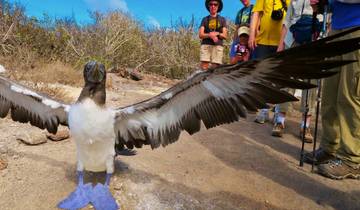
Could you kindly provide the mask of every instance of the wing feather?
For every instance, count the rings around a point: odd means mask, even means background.
[[[4,77],[0,76],[0,117],[2,118],[6,117],[10,112],[11,119],[18,122],[25,123],[29,122],[32,125],[37,127],[41,129],[46,129],[52,133],[56,133],[58,128],[59,124],[67,125],[67,110],[69,109],[69,105],[61,103],[46,96],[38,93],[32,90],[10,80]]]
[[[280,103],[297,100],[297,98],[281,89],[287,87],[301,89],[308,89],[316,86],[303,81],[310,79],[327,77],[337,73],[332,68],[348,64],[355,61],[345,61],[328,58],[344,54],[359,49],[360,37],[347,40],[333,40],[358,29],[359,27],[340,34],[277,53],[260,60],[254,60],[233,65],[224,65],[196,74],[154,97],[142,102],[116,110],[115,131],[118,137],[117,141],[120,147],[126,146],[130,148],[149,145],[153,148],[170,144],[177,140],[182,130],[186,130],[190,134],[198,132],[202,121],[206,128],[211,128],[221,124],[237,121],[241,117],[246,117],[246,110],[255,111],[260,108],[268,108],[267,103]]]

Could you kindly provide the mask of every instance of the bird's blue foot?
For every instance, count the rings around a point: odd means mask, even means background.
[[[90,203],[90,199],[92,192],[92,185],[89,183],[85,185],[81,184],[79,184],[74,192],[73,192],[65,199],[58,204],[58,208],[64,209],[73,210],[79,209],[84,207]]]
[[[116,202],[109,189],[109,187],[106,183],[105,185],[99,183],[93,188],[92,192],[91,199],[90,198],[92,204],[96,210],[118,210],[119,208]]]

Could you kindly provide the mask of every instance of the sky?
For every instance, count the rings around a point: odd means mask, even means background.
[[[170,27],[172,22],[175,22],[181,18],[186,21],[189,21],[193,15],[198,23],[202,17],[208,15],[208,11],[206,9],[204,4],[205,0],[182,0],[178,1],[172,0],[7,0],[11,3],[19,3],[25,7],[25,11],[28,16],[34,16],[39,18],[43,17],[44,12],[54,18],[70,17],[74,16],[77,22],[81,24],[91,23],[91,19],[89,16],[89,11],[99,11],[104,12],[114,10],[121,10],[129,14],[136,19],[142,21],[146,26],[155,27]],[[236,13],[242,6],[240,0],[223,0],[224,7],[220,14],[225,17],[234,20]]]

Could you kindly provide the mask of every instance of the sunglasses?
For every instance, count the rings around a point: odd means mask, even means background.
[[[210,2],[209,7],[214,6],[216,7],[220,5],[216,3],[211,3]]]

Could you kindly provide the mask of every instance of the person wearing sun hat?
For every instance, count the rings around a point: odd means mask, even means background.
[[[222,63],[223,57],[223,40],[227,38],[226,22],[225,18],[217,14],[222,10],[223,6],[223,2],[220,0],[205,0],[205,6],[207,10],[208,10],[210,14],[202,19],[201,24],[199,30],[199,38],[201,39],[200,56],[200,61],[201,61],[200,65],[201,69],[206,70],[210,67],[208,66],[214,67]]]

